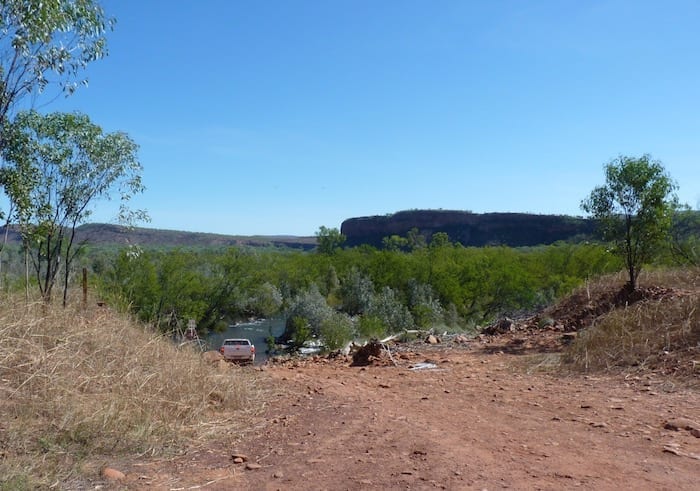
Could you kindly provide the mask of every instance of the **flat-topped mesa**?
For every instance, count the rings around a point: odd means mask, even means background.
[[[395,235],[406,237],[409,231],[415,228],[429,240],[432,235],[439,232],[447,233],[451,242],[469,246],[504,245],[516,247],[549,244],[559,241],[592,236],[595,231],[594,221],[583,218],[559,215],[541,215],[521,213],[492,213],[478,214],[465,211],[441,210],[413,210],[399,212],[389,215],[353,218],[345,220],[341,226],[341,233],[347,237],[346,245],[353,246],[364,244],[381,247],[383,238]]]

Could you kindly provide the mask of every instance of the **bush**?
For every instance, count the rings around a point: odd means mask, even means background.
[[[443,322],[443,316],[444,310],[437,296],[430,285],[412,281],[409,286],[410,288],[410,299],[411,309],[416,324],[421,327],[430,327]]]
[[[393,289],[389,287],[384,287],[380,293],[374,297],[369,309],[368,314],[379,319],[388,328],[389,332],[396,332],[404,330],[413,329],[414,325],[413,317],[407,307],[402,304],[397,297]]]
[[[289,339],[293,339],[293,332],[298,330],[301,333],[308,326],[309,332],[305,339],[307,339],[313,335],[318,335],[323,321],[331,316],[334,312],[332,308],[327,305],[326,300],[320,292],[314,283],[309,289],[301,293],[295,297],[289,309],[286,329],[283,337]],[[298,325],[294,326],[291,324],[295,318],[304,319],[305,326]]]
[[[354,267],[348,274],[346,279],[342,283],[340,290],[343,311],[351,315],[363,314],[369,307],[374,296],[374,286],[372,280]]]
[[[337,313],[332,316],[324,320],[321,326],[320,334],[325,346],[327,350],[336,350],[342,348],[353,339],[354,333],[352,320],[345,314]]]
[[[311,339],[312,335],[312,331],[308,322],[305,318],[298,316],[292,317],[288,324],[289,338],[294,345],[299,347],[304,345],[305,342]]]
[[[373,315],[365,315],[360,317],[358,323],[358,332],[361,337],[369,339],[376,338],[382,338],[386,333],[386,327],[381,318]]]

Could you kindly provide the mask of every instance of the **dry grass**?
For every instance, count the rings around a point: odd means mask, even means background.
[[[565,360],[580,369],[589,370],[621,368],[633,368],[659,370],[665,373],[688,376],[695,380],[700,374],[700,268],[690,268],[675,270],[646,272],[640,279],[640,290],[662,293],[656,297],[618,307],[599,317],[588,327],[579,331],[578,339],[566,353]],[[613,281],[608,278],[588,287],[595,291],[614,291],[620,279]]]
[[[204,362],[200,353],[187,349],[178,350],[172,342],[108,309],[96,307],[86,311],[73,308],[48,307],[38,303],[29,305],[14,298],[4,298],[0,313],[0,442],[0,489],[43,487],[73,479],[118,456],[168,455],[210,438],[234,440],[245,428],[247,417],[261,405],[258,384],[252,371],[236,367],[214,367]]]

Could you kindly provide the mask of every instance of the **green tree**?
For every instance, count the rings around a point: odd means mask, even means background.
[[[346,240],[346,237],[336,228],[330,229],[322,225],[316,233],[317,241],[317,249],[319,253],[326,254],[332,254],[341,247]]]
[[[394,252],[404,250],[408,248],[408,239],[395,234],[390,236],[384,237],[382,240],[382,246],[385,250]]]
[[[407,232],[406,239],[410,250],[414,251],[422,249],[426,247],[426,239],[425,235],[421,234],[418,228],[414,227]]]
[[[105,33],[113,28],[114,20],[106,17],[98,2],[91,0],[3,0],[0,4],[0,124],[7,121],[20,101],[29,96],[34,97],[52,85],[67,94],[72,94],[79,85],[88,83],[79,74],[89,63],[107,55]]]
[[[451,245],[450,239],[448,234],[444,232],[438,232],[432,235],[429,247],[433,249],[444,247]]]
[[[63,268],[63,304],[67,299],[68,282],[72,262],[80,247],[75,247],[75,231],[77,226],[87,221],[95,204],[101,200],[108,200],[116,193],[120,200],[119,220],[123,223],[131,223],[136,220],[148,218],[143,211],[131,211],[126,205],[132,196],[143,191],[141,180],[141,166],[137,159],[137,146],[124,132],[105,133],[86,116],[78,113],[56,113],[44,115],[32,111],[19,113],[9,130],[13,136],[3,148],[2,153],[6,163],[0,174],[0,180],[14,208],[26,250],[32,252],[31,257],[42,297],[47,301],[51,300],[54,285],[59,269]]]
[[[621,156],[605,165],[606,184],[595,188],[581,204],[582,209],[599,222],[605,240],[612,242],[616,252],[622,256],[629,276],[627,288],[632,292],[636,289],[637,279],[643,264],[652,259],[669,233],[674,212],[678,205],[674,192],[677,186],[666,172],[661,162],[654,160],[646,154],[638,158]]]

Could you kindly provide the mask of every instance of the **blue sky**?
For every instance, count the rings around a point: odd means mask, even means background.
[[[148,227],[241,235],[313,235],[321,225],[339,228],[344,218],[391,213],[412,208],[581,215],[580,202],[603,178],[603,165],[620,154],[637,156],[647,152],[661,161],[679,185],[679,198],[696,209],[700,204],[700,5],[697,1],[626,1],[270,0],[134,1],[105,0],[104,9],[118,21],[109,38],[110,56],[88,67],[89,87],[42,110],[80,110],[109,131],[123,130],[139,143],[147,191],[132,204],[147,209],[152,219]],[[101,206],[93,218],[107,223],[114,216],[108,206]]]

